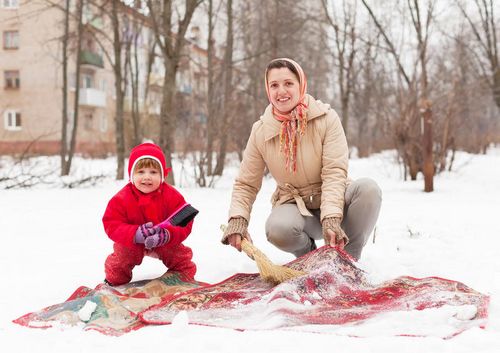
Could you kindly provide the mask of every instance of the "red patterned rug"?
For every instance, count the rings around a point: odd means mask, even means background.
[[[477,326],[483,327],[486,321],[489,298],[459,282],[433,277],[419,279],[410,277],[401,277],[376,285],[370,283],[362,270],[356,267],[347,254],[330,247],[323,247],[285,265],[298,270],[305,271],[308,275],[299,277],[274,287],[262,281],[257,274],[237,274],[218,284],[193,289],[161,303],[139,314],[142,321],[149,324],[169,324],[180,311],[187,311],[189,323],[245,330],[250,329],[303,328],[308,325],[343,325],[357,323],[388,312],[421,310],[446,306],[457,309],[447,311],[451,316],[453,328],[443,338],[455,335],[470,327]],[[310,326],[312,331],[325,331],[317,326]],[[402,332],[397,334],[406,335],[410,333]]]
[[[334,331],[332,328],[345,327],[393,313],[411,314],[426,309],[446,309],[446,323],[450,327],[437,336],[448,338],[470,327],[484,327],[487,317],[489,298],[459,282],[433,277],[423,278],[401,277],[379,284],[371,284],[363,271],[356,267],[346,254],[330,247],[323,247],[285,265],[308,274],[273,287],[262,281],[258,274],[237,274],[217,284],[212,285],[188,280],[176,273],[168,272],[158,279],[136,282],[118,287],[110,287],[102,283],[94,289],[80,287],[66,301],[20,317],[13,322],[24,326],[40,328],[74,326],[95,330],[108,335],[120,335],[148,324],[170,324],[179,312],[186,312],[189,323],[242,330],[253,329],[257,330],[285,328],[309,331]],[[402,328],[401,332],[394,332],[389,334],[414,335],[426,336],[428,331],[413,333]],[[432,320],[428,332],[433,331]],[[411,315],[405,320],[411,322]]]
[[[37,312],[27,314],[13,321],[14,323],[33,328],[69,327],[79,326],[86,330],[96,330],[107,335],[118,336],[131,331],[136,330],[146,325],[138,319],[138,313],[145,309],[193,288],[207,284],[188,280],[174,272],[167,272],[160,278],[135,282],[116,287],[112,287],[105,284],[100,284],[94,289],[82,286],[75,291],[65,302],[47,307]],[[92,304],[93,310],[86,310],[88,303]]]

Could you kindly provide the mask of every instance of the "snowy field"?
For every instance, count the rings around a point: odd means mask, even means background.
[[[92,288],[104,279],[103,264],[113,245],[103,231],[101,218],[108,200],[125,183],[113,181],[115,163],[113,159],[94,161],[75,159],[75,176],[104,174],[109,176],[94,185],[72,188],[60,188],[61,181],[30,189],[0,190],[0,228],[4,249],[0,258],[0,351],[9,352],[156,352],[253,352],[450,352],[500,352],[500,149],[496,148],[487,155],[457,154],[454,171],[435,177],[435,193],[423,193],[423,180],[403,183],[399,166],[394,163],[394,155],[390,151],[365,159],[351,159],[350,174],[353,178],[367,176],[376,179],[383,191],[383,203],[374,241],[370,239],[359,265],[377,282],[403,275],[418,277],[437,276],[456,280],[491,296],[490,316],[486,329],[473,328],[451,339],[445,340],[437,337],[451,328],[450,310],[425,310],[421,312],[393,313],[375,318],[358,325],[325,327],[325,334],[285,330],[257,331],[239,331],[190,325],[182,319],[169,326],[150,326],[117,338],[78,328],[31,329],[13,324],[12,320],[22,315],[63,301],[81,284]],[[198,266],[197,279],[206,282],[218,282],[238,272],[256,272],[256,266],[249,258],[230,247],[221,245],[219,225],[225,222],[230,198],[232,182],[237,171],[237,162],[229,166],[224,176],[216,181],[215,188],[198,188],[193,184],[189,164],[176,161],[174,167],[179,188],[187,200],[200,210],[191,235],[185,243],[194,250],[194,260]],[[253,210],[250,231],[256,245],[276,263],[286,263],[293,258],[267,243],[263,231],[266,218],[270,210],[269,199],[274,187],[272,179],[265,179]],[[134,272],[134,280],[157,277],[166,270],[158,260],[147,258]],[[397,337],[394,332],[430,332],[428,337]],[[57,167],[58,158],[50,158],[35,167],[40,169]],[[0,159],[0,178],[12,172],[6,159]],[[74,178],[69,177],[63,181],[68,185]]]

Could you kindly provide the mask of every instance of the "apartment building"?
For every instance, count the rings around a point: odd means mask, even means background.
[[[60,8],[47,6],[47,2],[42,0],[23,1],[19,0],[0,0],[0,31],[2,38],[2,44],[0,48],[0,73],[2,81],[0,89],[0,155],[20,153],[28,150],[32,153],[54,154],[59,153],[62,127],[62,42],[64,13]],[[114,124],[113,73],[108,63],[104,60],[102,52],[91,36],[84,36],[82,44],[78,127],[77,152],[93,155],[102,155],[114,150]],[[73,123],[75,91],[75,55],[73,50],[68,63],[69,88],[68,97],[68,130],[70,134]],[[98,21],[90,23],[90,17],[85,26],[99,25]],[[73,29],[75,24],[70,25]]]
[[[62,126],[63,82],[62,58],[64,26],[64,0],[59,1],[60,7],[55,6],[49,7],[47,0],[0,0],[0,32],[3,40],[0,49],[0,74],[2,81],[0,87],[0,155],[22,153],[27,150],[32,154],[58,154],[61,147]],[[116,99],[114,74],[107,54],[113,60],[111,41],[101,40],[98,44],[94,33],[98,32],[113,33],[108,17],[99,15],[98,11],[86,5],[83,10],[84,33],[82,42],[79,102],[76,153],[92,156],[102,156],[115,151],[115,109]],[[124,7],[122,13],[122,33],[138,34],[137,45],[133,45],[129,54],[137,63],[131,62],[129,66],[138,67],[135,102],[140,114],[140,137],[158,141],[164,67],[160,53],[155,54],[150,68],[149,63],[152,40],[154,36],[143,17],[140,26],[134,25],[134,17],[141,18],[140,14],[133,9]],[[190,42],[185,49],[187,59],[183,60],[177,78],[176,112],[180,127],[176,144],[181,151],[203,138],[206,119],[205,106],[207,53],[194,40],[199,31],[198,27],[192,26]],[[68,103],[68,135],[73,125],[76,76],[76,59],[74,38],[69,44],[68,77],[69,82]],[[132,116],[133,100],[131,76],[127,76],[128,85],[125,91],[125,138],[127,148],[132,146],[134,124]],[[71,20],[69,31],[75,33],[76,21]],[[75,12],[73,0],[71,11]]]

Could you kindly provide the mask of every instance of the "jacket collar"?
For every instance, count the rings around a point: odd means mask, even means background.
[[[153,200],[161,196],[165,185],[165,181],[161,183],[159,188],[151,193],[145,194],[140,191],[134,186],[132,182],[129,182],[128,184],[137,201],[140,205],[146,205],[152,201]]]
[[[281,123],[276,119],[274,117],[272,113],[272,106],[270,103],[266,108],[264,113],[260,119],[263,123],[263,127],[265,142],[279,135],[281,126]],[[310,95],[306,95],[305,102],[308,107],[308,115],[307,120],[309,121],[313,119],[321,116],[327,113],[327,105],[322,104],[318,104],[316,100]]]

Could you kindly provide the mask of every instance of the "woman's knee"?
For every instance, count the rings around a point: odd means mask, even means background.
[[[287,204],[285,205],[281,205],[275,208],[267,220],[265,225],[267,239],[272,242],[274,240],[278,240],[285,237],[287,238],[301,236],[304,226],[304,221],[299,212],[295,208],[297,207],[293,204]]]
[[[302,228],[300,225],[291,223],[285,219],[276,219],[272,220],[268,219],[266,223],[266,234],[267,240],[276,245],[281,243],[286,242],[298,237],[302,234]]]
[[[296,224],[291,224],[285,219],[280,220],[282,221],[273,222],[271,226],[266,225],[266,235],[269,242],[281,250],[292,253],[298,257],[311,250],[311,239],[302,231],[302,227]]]
[[[357,180],[356,181],[356,190],[357,198],[369,204],[380,205],[382,198],[382,191],[378,185],[373,179],[367,178],[362,178]]]

